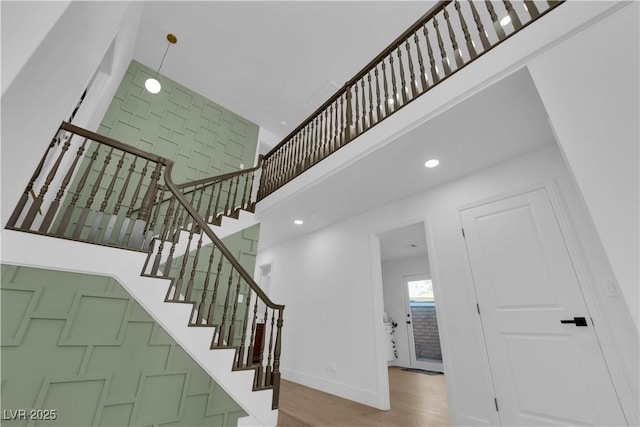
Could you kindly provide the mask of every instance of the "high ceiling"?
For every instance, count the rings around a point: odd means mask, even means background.
[[[145,1],[134,54],[135,59],[153,69],[157,69],[167,44],[166,33],[175,33],[179,42],[170,49],[162,67],[163,74],[263,127],[283,138],[392,41],[432,7],[436,1],[395,1]]]

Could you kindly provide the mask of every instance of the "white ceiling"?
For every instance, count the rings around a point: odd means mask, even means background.
[[[425,260],[428,260],[427,255],[428,253],[424,223],[418,223],[385,232],[378,235],[380,242],[381,261],[384,262],[420,256],[425,256]]]
[[[167,44],[166,33],[175,33],[179,42],[170,48],[161,70],[163,74],[263,127],[282,138],[298,125],[391,42],[433,6],[435,1],[145,1],[134,54],[135,59],[153,69],[157,69]]]
[[[157,69],[166,45],[166,33],[177,34],[178,43],[170,49],[162,69],[163,74],[267,129],[278,136],[284,137],[394,39],[434,5],[433,1],[145,1],[135,50],[134,58],[153,69]],[[527,71],[520,71],[438,116],[301,194],[284,201],[264,214],[260,219],[270,224],[261,231],[261,247],[265,248],[447,182],[551,143],[554,139],[546,121],[546,114]],[[408,245],[414,233],[409,229],[388,237],[397,250]],[[423,162],[432,157],[440,158],[441,166],[431,170],[424,169]],[[297,227],[292,224],[293,217],[305,219],[305,226]]]
[[[505,78],[407,133],[358,161],[299,193],[260,213],[260,220],[269,225],[261,230],[261,247],[266,248],[282,242],[435,187],[517,156],[554,143],[555,139],[548,125],[546,112],[528,72],[524,69]],[[440,159],[440,165],[432,169],[424,168],[424,162],[432,158]],[[305,221],[304,226],[293,226],[294,217]]]

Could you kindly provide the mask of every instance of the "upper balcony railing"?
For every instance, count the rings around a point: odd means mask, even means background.
[[[265,155],[258,199],[262,199],[408,104],[559,5],[562,1],[505,0],[501,1],[454,0],[440,2],[395,40],[273,149]]]

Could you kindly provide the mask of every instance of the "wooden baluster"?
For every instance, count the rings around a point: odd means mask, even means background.
[[[34,201],[23,222],[21,228],[29,230],[32,224],[35,219],[36,215],[40,212],[40,208],[44,200],[44,197],[48,191],[48,189],[55,176],[64,156],[68,150],[71,144],[72,134],[67,134],[62,149],[55,162],[48,174],[43,185],[40,190],[38,195]]]
[[[210,222],[209,218],[211,217],[212,213],[212,209],[214,208],[213,204],[215,192],[216,185],[213,182],[208,184],[206,188],[209,190],[209,194],[207,208],[204,218],[205,223],[209,223]]]
[[[43,233],[47,233],[52,222],[59,208],[61,199],[64,194],[67,187],[70,182],[78,162],[84,151],[87,140],[85,137],[77,152],[72,164],[68,170],[62,182],[54,200],[51,204],[41,225],[39,231]]]
[[[147,172],[148,168],[149,160],[147,160],[141,172],[140,177],[130,201],[129,207],[126,214],[120,230],[117,242],[118,245],[122,245],[124,242],[133,211],[137,202],[142,183]]]
[[[369,98],[369,119],[368,128],[370,128],[375,123],[374,120],[374,107],[372,89],[371,73],[370,71],[367,73],[369,90],[368,92]]]
[[[229,212],[229,216],[232,217],[237,218],[238,208],[236,205],[237,196],[238,192],[240,176],[236,174],[235,181],[235,187],[233,195],[233,198],[231,206],[231,211]]]
[[[249,341],[249,345],[247,353],[247,365],[254,365],[254,357],[253,357],[255,345],[255,338],[257,319],[258,306],[259,300],[259,296],[256,294],[254,303],[252,321],[251,332]]]
[[[226,324],[228,307],[229,307],[229,302],[231,297],[231,293],[233,281],[233,276],[234,270],[231,266],[226,291],[221,323],[220,324],[217,345],[218,347],[229,346],[231,345],[225,335]]]
[[[163,224],[161,231],[159,235],[160,242],[158,250],[156,256],[154,260],[150,274],[154,276],[157,275],[159,268],[165,243],[169,236],[168,235],[170,231],[170,222],[172,218],[175,200],[177,199],[173,196],[170,200],[166,215],[164,219]]]
[[[212,218],[211,222],[212,224],[216,224],[218,223],[218,219],[221,218],[220,208],[220,202],[221,194],[223,189],[224,181],[219,181],[221,182],[217,182],[214,186],[218,188],[214,210],[212,214]]]
[[[328,106],[324,111],[324,142],[322,148],[322,157],[324,158],[331,154],[331,138],[330,133],[331,127],[331,115]]]
[[[529,14],[531,19],[532,20],[536,20],[540,15],[540,14],[533,0],[524,0],[524,4],[525,8]]]
[[[134,223],[128,242],[128,247],[133,248],[143,248],[146,238],[145,231],[147,228],[154,202],[157,193],[158,181],[161,175],[162,163],[156,163],[156,166],[150,177],[150,182],[144,197],[142,201],[141,206],[137,213],[137,217]]]
[[[74,231],[72,235],[73,238],[79,238],[87,219],[96,194],[99,188],[101,182],[104,176],[105,171],[111,159],[113,148],[111,148],[106,157],[100,172],[92,188],[92,190],[83,210],[75,226]]]
[[[449,14],[446,6],[443,10],[444,17],[448,28],[449,35],[453,50],[455,62],[456,62],[457,68],[461,68],[464,63],[462,59],[461,52],[458,45],[456,40],[454,31],[449,18]]]
[[[265,342],[264,335],[266,331],[268,319],[268,306],[265,306],[265,310],[263,320],[264,321],[263,325],[264,325],[262,342],[260,344],[259,360],[258,365],[256,372],[256,383],[255,388],[263,388],[264,384],[263,381],[264,375],[264,365],[263,367],[264,356]]]
[[[420,73],[422,92],[423,94],[428,88],[428,82],[423,58],[420,47],[418,34],[417,30],[414,34],[414,43],[416,47]]]
[[[361,125],[361,132],[363,132],[368,128],[367,121],[367,111],[366,100],[365,83],[365,79],[364,77],[360,79],[361,85],[361,102],[362,106]]]
[[[482,23],[481,19],[475,6],[473,1],[469,1],[468,4],[470,5],[474,19],[484,51],[490,50],[491,46],[488,40],[487,34]]]
[[[452,73],[451,71],[448,58],[444,46],[443,40],[441,34],[439,30],[439,24],[436,16],[434,16],[433,21],[435,30],[437,37],[440,52],[441,56],[441,62],[443,66],[444,72],[445,77]]]
[[[185,211],[183,207],[179,204],[178,205],[173,220],[171,229],[172,233],[171,238],[172,243],[170,249],[164,268],[163,273],[163,277],[169,277],[170,272],[176,247],[178,242],[181,231],[182,216]],[[167,294],[166,299],[168,302],[169,298],[169,294]],[[169,292],[171,291],[172,287],[170,287]]]
[[[354,133],[353,137],[354,137],[358,136],[361,132],[360,113],[359,101],[358,97],[359,93],[359,88],[356,80],[354,84],[355,96],[354,95],[355,105],[355,112],[354,129]]]
[[[29,182],[20,198],[16,207],[8,221],[7,227],[14,227],[16,224],[25,207],[36,180],[37,180],[42,172],[42,170],[51,150],[55,146],[58,141],[58,134],[51,141],[35,170]]]
[[[435,58],[430,41],[427,27],[425,22],[423,28],[423,32],[426,40],[428,55],[430,62],[430,68],[434,85],[438,83],[440,79],[436,64]]]
[[[377,101],[376,116],[376,123],[382,120],[383,114],[382,100],[381,99],[379,79],[379,72],[377,66],[374,69],[374,73],[376,85],[376,97]]]
[[[242,368],[246,366],[245,358],[245,349],[246,345],[247,331],[249,327],[248,322],[250,309],[249,304],[251,300],[252,296],[252,289],[249,287],[246,297],[244,316],[242,323],[242,333],[240,341],[240,345],[238,349],[237,355],[237,359],[236,368]]]
[[[115,236],[115,226],[122,203],[126,195],[129,185],[130,179],[135,169],[137,157],[134,157],[129,168],[127,175],[121,188],[111,217],[105,229],[105,232],[103,238],[103,243],[109,243]]]
[[[217,302],[217,295],[219,287],[221,272],[223,264],[224,258],[223,254],[221,252],[219,262],[217,266],[216,274],[216,278],[214,282],[214,288],[210,302],[208,311],[207,316],[207,324],[213,326],[215,318],[214,319],[215,314],[215,310]],[[213,342],[212,345],[213,348]]]
[[[199,237],[197,245],[195,254],[193,258],[191,271],[189,279],[187,285],[185,295],[185,301],[190,302],[194,302],[191,300],[194,285],[196,272],[203,241],[203,229],[199,226],[200,230]],[[196,224],[195,220],[193,224]],[[184,255],[187,256],[187,254]]]
[[[408,94],[408,90],[405,79],[404,68],[402,58],[402,53],[401,48],[399,45],[397,48],[397,53],[399,65],[399,69],[401,84],[401,89],[403,105],[407,103],[408,99],[407,94]]]
[[[330,155],[335,149],[335,144],[334,140],[335,130],[334,108],[335,107],[333,103],[329,106],[330,110],[329,114],[330,118],[330,125],[329,144],[328,155]]]
[[[254,183],[256,174],[256,171],[255,171],[251,173],[251,183],[249,189],[248,198],[247,203],[245,207],[245,210],[252,212],[256,211],[255,210],[255,203],[252,198],[253,194]]]
[[[507,37],[500,23],[494,8],[490,0],[485,0],[485,4],[488,11],[492,20],[493,26],[496,33],[500,41],[504,40]]]
[[[313,165],[317,164],[321,160],[322,138],[322,112],[316,117],[315,124],[315,141],[313,161]]]
[[[235,325],[237,314],[238,305],[238,301],[240,294],[241,277],[239,273],[237,279],[235,295],[233,306],[232,314],[230,323],[228,337],[227,339],[228,345],[232,346],[234,345],[235,331]]]
[[[145,248],[150,248],[150,246],[153,241],[154,236],[154,232],[158,219],[160,211],[162,207],[162,202],[164,199],[164,195],[166,191],[166,187],[162,187],[158,195],[158,197],[154,206],[153,214],[150,222],[148,222],[144,230],[144,234],[145,238],[142,247]]]
[[[395,69],[393,55],[392,51],[389,55],[391,75],[392,87],[392,93],[393,91],[392,98],[388,101],[393,107],[394,112],[400,105],[399,100],[400,102],[400,96],[398,91],[397,84]]]
[[[207,270],[204,283],[203,290],[200,301],[198,305],[196,322],[195,323],[199,325],[207,323],[205,316],[205,309],[207,296],[211,275],[212,266],[215,260],[215,245],[211,245],[211,251],[208,262]]]
[[[225,180],[229,183],[228,186],[227,197],[224,210],[224,215],[227,216],[229,215],[230,206],[231,202],[231,196],[233,189],[233,178]]]
[[[300,140],[301,148],[300,168],[300,173],[304,172],[307,168],[307,164],[308,160],[310,144],[309,142],[310,138],[309,125],[308,123],[301,131],[301,136]]]
[[[508,0],[503,0],[503,3],[508,14],[511,19],[511,22],[513,26],[515,31],[517,31],[521,29],[522,28],[522,24],[517,14],[510,1]]]
[[[463,31],[466,42],[466,46],[470,56],[470,60],[476,59],[477,55],[473,41],[470,34],[465,20],[462,13],[460,4],[459,0],[455,0],[454,5],[457,11],[459,20]]]
[[[116,169],[110,181],[107,189],[104,196],[98,212],[95,217],[88,236],[88,240],[93,241],[95,238],[99,227],[101,223],[106,209],[114,189],[114,187],[120,171],[124,163],[125,153],[123,150],[121,157],[116,165]]]
[[[271,323],[269,343],[268,348],[266,368],[265,375],[265,386],[272,385],[272,368],[271,364],[272,356],[273,343],[274,333],[275,315],[275,311],[272,311],[271,316]]]
[[[338,143],[338,148],[344,145],[345,139],[345,131],[346,129],[344,116],[345,117],[344,99],[342,95],[337,99],[339,111],[338,116],[338,124],[339,122],[338,128],[339,132]]]
[[[251,192],[252,187],[248,187],[249,185],[249,173],[246,173],[245,176],[244,185],[242,193],[242,200],[240,206],[237,210],[243,209],[247,209],[249,202],[250,204]],[[253,177],[251,183],[253,184]],[[253,176],[253,173],[251,173],[251,176]],[[248,189],[248,193],[247,195],[247,191]]]
[[[384,59],[383,58],[382,63],[383,80],[384,100],[384,106],[385,116],[388,116],[390,113],[390,105],[391,99],[389,96],[388,90],[388,86],[386,70],[386,64]]]
[[[276,325],[277,329],[276,334],[276,339],[274,353],[274,358],[272,376],[273,393],[272,400],[272,409],[277,409],[279,398],[280,378],[281,376],[279,367],[280,365],[281,348],[282,334],[281,334],[283,323],[283,311],[281,308],[278,312],[278,319]]]
[[[186,269],[190,254],[190,250],[192,241],[196,226],[196,222],[191,217],[189,213],[185,212],[186,219],[185,222],[191,220],[191,228],[190,226],[188,237],[186,249],[183,256],[181,267],[178,278],[175,282],[174,288],[173,301],[185,301],[180,299],[182,288],[184,281],[184,276],[186,272]],[[193,206],[193,201],[191,203]]]
[[[410,38],[405,41],[405,47],[407,54],[407,60],[408,64],[411,83],[410,88],[411,86],[412,99],[419,95],[419,89],[417,85],[417,78],[416,80],[414,69],[409,42]]]

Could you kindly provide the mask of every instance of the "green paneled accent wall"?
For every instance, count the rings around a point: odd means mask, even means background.
[[[260,226],[257,224],[222,239],[225,245],[250,275],[254,274]],[[214,245],[202,246],[199,257],[201,261],[197,264],[192,299],[197,301],[201,301],[208,265],[208,261]],[[228,286],[228,279],[231,268],[230,264],[225,262],[222,266],[216,300],[217,304],[214,313],[214,322],[219,324],[222,318],[226,293]],[[238,304],[235,325],[236,332],[232,345],[240,345],[241,341],[242,326],[248,301],[249,286],[242,280],[240,292],[243,296],[242,302]],[[216,269],[219,259],[219,251],[216,251],[208,290],[206,294],[206,302],[211,301],[214,290],[214,284],[216,280]],[[171,266],[170,277],[178,277],[185,257],[176,257]],[[185,278],[185,283],[190,275],[194,251],[192,251],[188,263]],[[230,326],[231,310],[228,309],[226,327]],[[232,281],[232,295],[235,294],[237,280]],[[196,245],[197,236],[194,236],[193,250]],[[234,272],[234,279],[238,278]]]
[[[247,415],[166,332],[156,323],[116,280],[108,277],[7,265],[2,265],[0,296],[2,315],[1,336],[2,400],[3,426],[50,425],[71,426],[148,426],[152,425],[201,426],[236,426],[238,418]],[[11,411],[33,409],[56,410],[56,420],[50,421],[9,420]]]
[[[239,170],[242,163],[245,169],[253,166],[257,147],[258,126],[174,81],[159,75],[162,86],[161,93],[153,94],[146,91],[143,84],[147,78],[155,75],[155,71],[137,62],[132,60],[98,130],[99,133],[140,149],[174,160],[173,181],[177,184]],[[86,205],[109,150],[105,145],[100,150],[73,213],[66,235],[70,236],[82,210]],[[92,211],[82,233],[83,238],[87,236],[96,212],[100,207],[121,155],[117,151],[112,157],[91,206]],[[69,186],[53,228],[57,229],[66,207],[70,202],[79,180],[88,166],[89,158],[96,148],[93,143],[86,148],[74,180]],[[127,155],[115,183],[115,192],[106,205],[106,212],[112,212],[133,158]],[[118,222],[118,226],[122,223],[143,166],[139,161],[131,179]],[[145,194],[149,178],[155,165],[151,164],[145,175],[147,179],[142,186],[137,207]],[[100,224],[98,236],[102,236],[106,219]],[[75,154],[76,149],[72,149],[69,156]]]
[[[173,180],[180,183],[239,170],[241,162],[247,168],[253,165],[257,146],[258,126],[172,80],[161,75],[157,76],[162,85],[162,91],[157,94],[148,93],[144,87],[144,81],[156,72],[138,62],[132,61],[98,130],[102,134],[149,152],[174,160]]]

